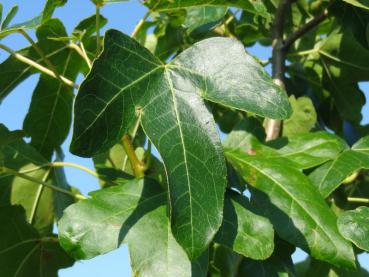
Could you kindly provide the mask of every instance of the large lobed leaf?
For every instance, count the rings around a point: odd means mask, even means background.
[[[128,243],[130,253],[132,269],[135,276],[205,276],[207,271],[207,251],[197,260],[191,263],[186,254],[173,237],[167,216],[166,197],[166,192],[161,189],[159,184],[149,179],[135,179],[123,185],[116,186],[94,192],[90,194],[92,198],[78,203],[67,208],[58,224],[59,235],[62,246],[76,259],[88,259],[118,248],[122,242]]]
[[[308,252],[317,259],[324,260],[337,265],[343,265],[349,267],[355,267],[355,257],[352,249],[350,245],[339,233],[336,224],[336,217],[324,201],[318,192],[303,173],[286,163],[281,158],[278,164],[273,160],[248,156],[239,152],[235,151],[226,153],[228,158],[234,165],[245,180],[252,185],[252,195],[264,212],[265,216],[269,218],[280,237],[301,248]]]
[[[95,62],[91,72],[81,86],[75,105],[75,121],[71,152],[81,156],[90,156],[106,150],[118,141],[134,122],[139,119],[142,127],[161,155],[168,173],[172,229],[174,236],[192,259],[198,257],[207,247],[221,224],[224,192],[226,184],[226,168],[219,138],[212,115],[201,98],[228,106],[275,118],[287,118],[291,112],[287,97],[279,87],[273,84],[271,79],[258,63],[245,53],[243,46],[235,40],[224,38],[213,38],[202,41],[182,53],[166,65],[131,38],[117,31],[111,30],[106,33],[103,53]]]

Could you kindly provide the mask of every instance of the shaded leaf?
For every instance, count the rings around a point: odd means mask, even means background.
[[[347,239],[352,242],[358,247],[368,252],[369,252],[369,240],[368,236],[369,230],[369,207],[358,207],[357,209],[343,212],[338,218],[338,223],[337,221],[338,228],[341,234]]]
[[[342,0],[345,2],[357,7],[369,10],[369,4],[367,0]]]
[[[209,265],[210,266],[208,274],[209,277],[227,277],[236,276],[238,269],[239,265],[242,260],[242,256],[234,252],[228,248],[216,243],[213,246],[211,253],[211,259]]]
[[[132,271],[139,276],[149,276],[154,273],[158,276],[205,276],[207,271],[207,253],[203,254],[199,259],[191,264],[186,254],[176,241],[171,232],[167,213],[166,200],[167,196],[157,183],[149,179],[133,180],[123,185],[116,186],[97,191],[90,194],[92,198],[73,205],[67,208],[58,224],[59,236],[61,244],[75,259],[88,259],[106,253],[119,247],[122,242],[128,243],[132,267]]]
[[[234,40],[223,38],[216,38],[205,40],[184,51],[166,66],[134,40],[112,29],[106,33],[104,51],[94,63],[93,69],[81,86],[75,105],[75,121],[71,152],[81,156],[91,156],[107,149],[117,142],[133,123],[140,117],[141,126],[160,153],[168,173],[172,229],[174,235],[192,259],[196,258],[205,250],[221,223],[223,195],[226,184],[226,170],[218,134],[212,116],[203,102],[202,98],[228,106],[254,112],[265,116],[285,118],[289,115],[290,109],[286,96],[280,88],[273,84],[271,79],[258,63],[245,53],[243,46]],[[261,103],[258,99],[263,95],[265,102]],[[213,57],[217,57],[216,64]]]
[[[355,258],[350,244],[339,234],[336,224],[336,217],[327,205],[306,176],[296,169],[287,164],[281,158],[279,163],[266,158],[260,158],[253,156],[247,156],[238,152],[227,152],[227,157],[246,181],[252,186],[252,195],[255,199],[260,209],[262,209],[265,216],[269,218],[273,224],[274,228],[280,237],[310,253],[314,257],[318,259],[327,261],[333,264],[349,267],[355,267]]]
[[[219,7],[205,6],[203,7],[198,7],[190,8],[186,9],[186,17],[184,23],[184,27],[187,28],[188,32],[191,32],[200,27],[204,25],[210,24],[213,27],[215,27],[217,22],[219,22],[226,15],[228,8],[226,7]]]
[[[44,276],[57,277],[57,273],[59,269],[73,266],[74,260],[67,255],[59,245],[57,238],[53,236],[45,237],[41,237],[35,229],[26,222],[24,211],[20,206],[2,206],[0,209],[0,219],[2,223],[0,226],[0,276],[11,276],[26,277],[31,276],[40,277]]]
[[[257,260],[267,259],[272,253],[274,249],[274,230],[269,220],[255,213],[253,208],[245,197],[232,193],[228,193],[225,199],[224,210],[223,223],[215,238],[216,242],[225,246],[242,255]]]

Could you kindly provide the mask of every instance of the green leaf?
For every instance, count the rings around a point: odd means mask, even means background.
[[[20,8],[16,5],[14,6],[13,6],[5,17],[1,25],[1,27],[0,29],[2,30],[6,29],[17,13],[19,9]]]
[[[268,219],[258,215],[253,211],[254,209],[250,204],[246,198],[235,193],[228,193],[225,199],[224,208],[223,224],[217,234],[215,241],[218,243],[228,247],[234,251],[246,257],[249,257],[256,260],[266,259],[271,255],[274,249],[274,231],[272,226]]]
[[[0,4],[0,24],[2,22],[3,8],[3,6],[1,2]]]
[[[238,269],[240,263],[242,259],[242,256],[219,244],[214,243],[210,253],[211,253],[211,259],[209,263],[209,269],[208,276],[214,277],[229,276],[236,276]]]
[[[19,204],[23,206],[26,211],[27,219],[42,233],[47,233],[51,230],[53,222],[53,193],[51,189],[43,187],[39,184],[24,179],[18,176],[11,176],[0,173],[0,195],[1,203],[6,204]],[[21,139],[15,139],[4,145],[0,146],[0,151],[2,158],[1,164],[12,169],[25,174],[38,180],[46,181],[49,176],[48,168],[41,168],[39,167],[48,163],[33,147],[27,144]],[[8,133],[8,130],[2,125],[0,125],[0,137]]]
[[[67,0],[47,0],[42,13],[42,23],[43,23],[52,18],[52,16],[56,8],[59,7],[64,6],[67,2]]]
[[[202,26],[205,25],[213,23],[213,26],[215,26],[214,23],[219,22],[226,15],[228,8],[226,7],[219,7],[206,6],[202,7],[198,7],[190,8],[186,9],[186,16],[185,20],[183,24],[186,29],[187,27],[187,29],[189,33]]]
[[[327,163],[313,171],[309,176],[309,177],[314,185],[319,191],[324,198],[328,197],[346,178],[355,172],[361,169],[369,169],[369,155],[358,151],[350,150],[346,150],[335,159],[334,161]]]
[[[369,232],[369,207],[358,207],[357,209],[343,212],[339,217],[337,222],[338,228],[343,237],[354,243],[356,246],[368,252],[369,252],[369,240],[367,235]]]
[[[172,229],[175,237],[193,260],[205,250],[221,224],[223,195],[226,184],[226,169],[219,138],[213,119],[202,98],[236,108],[248,110],[261,115],[271,117],[284,118],[289,115],[290,109],[287,99],[283,91],[275,85],[265,71],[251,57],[246,54],[242,45],[234,40],[223,38],[212,38],[196,44],[182,53],[166,65],[131,38],[117,31],[111,30],[106,33],[104,51],[95,62],[91,72],[83,83],[76,99],[74,132],[70,151],[81,156],[90,156],[104,151],[116,143],[134,122],[139,118],[143,129],[160,153],[168,173]],[[264,97],[265,101],[260,105],[259,97]]]
[[[252,186],[252,195],[256,200],[258,206],[271,221],[275,229],[279,236],[292,244],[301,248],[308,252],[317,259],[327,261],[333,264],[349,267],[355,267],[355,258],[350,244],[339,234],[336,224],[336,217],[327,205],[306,176],[298,170],[292,167],[281,159],[278,164],[275,159],[274,161],[267,158],[259,158],[255,156],[250,156],[237,152],[227,152],[227,157],[246,181]]]
[[[41,237],[35,229],[26,222],[24,211],[20,206],[2,206],[0,209],[0,219],[2,223],[0,226],[0,276],[9,276],[26,277],[31,276],[40,277],[44,276],[53,277],[58,277],[57,273],[59,269],[72,266],[74,262],[63,250],[59,245],[57,238],[53,236]]]
[[[67,86],[59,80],[46,75],[41,75],[40,79],[34,91],[29,109],[23,124],[23,128],[27,135],[31,137],[31,143],[46,159],[50,159],[54,150],[60,146],[68,135],[72,118],[72,108],[74,95],[73,88]],[[70,49],[58,53],[58,56],[52,59],[57,71],[62,75],[73,81],[76,77],[83,61],[76,52]],[[66,45],[64,42],[49,40],[47,35],[60,36],[66,36],[66,32],[61,22],[56,19],[51,19],[37,30],[37,35],[39,38],[39,43],[50,49],[59,49]]]
[[[366,137],[363,137],[355,143],[352,147],[353,150],[358,151],[369,154],[369,136],[364,136]]]
[[[347,143],[339,137],[333,134],[327,132],[319,131],[321,132],[306,133],[289,137],[286,145],[277,150],[278,155],[291,160],[296,164],[298,168],[304,169],[311,168],[324,163],[326,161],[335,159],[340,153],[348,148]],[[285,137],[273,142],[274,146],[279,143],[285,141]]]
[[[283,136],[287,136],[287,137],[303,133],[309,132],[316,123],[317,119],[317,115],[313,104],[310,98],[306,97],[300,97],[296,99],[294,95],[291,95],[289,98],[293,111],[292,116],[288,119],[283,122]]]
[[[362,8],[368,10],[369,10],[369,2],[366,0],[342,0],[345,2],[357,7]]]
[[[120,246],[122,242],[128,243],[133,273],[138,276],[149,276],[154,273],[158,276],[205,276],[207,271],[207,251],[199,259],[191,264],[186,254],[173,237],[168,220],[166,203],[167,195],[156,182],[149,179],[133,180],[125,184],[108,188],[91,193],[91,199],[82,201],[67,208],[58,224],[59,236],[61,244],[75,259],[88,259],[108,252]]]
[[[152,11],[159,12],[169,12],[181,9],[188,8],[193,8],[201,6],[206,7],[221,6],[226,7],[231,6],[239,8],[246,10],[270,20],[272,15],[269,14],[266,6],[262,0],[251,1],[245,0],[231,0],[227,1],[223,0],[173,0],[175,1],[169,0],[159,1],[153,0],[149,0],[144,2]]]

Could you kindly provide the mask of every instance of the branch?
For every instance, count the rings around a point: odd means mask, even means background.
[[[14,51],[8,47],[2,44],[0,44],[0,49],[2,49],[14,56],[14,57],[20,61],[29,65],[37,69],[43,73],[55,78],[58,78],[56,74],[51,70],[26,57]],[[63,76],[60,76],[60,80],[67,85],[74,88],[78,89],[80,87],[72,81]]]
[[[349,202],[364,203],[369,204],[369,199],[365,198],[364,198],[348,197],[347,200]]]
[[[272,45],[273,49],[272,56],[272,77],[275,83],[280,86],[284,88],[284,76],[285,56],[283,38],[284,25],[286,20],[286,15],[287,11],[291,4],[292,0],[281,0],[277,10],[274,23],[272,27]],[[282,122],[281,120],[271,119],[267,118],[265,123],[266,141],[272,140],[278,137],[280,133]]]
[[[283,47],[284,51],[288,51],[288,50],[293,43],[305,34],[317,26],[326,19],[329,15],[328,11],[329,10],[325,9],[322,14],[314,18],[308,22],[295,32],[290,35],[285,41]]]

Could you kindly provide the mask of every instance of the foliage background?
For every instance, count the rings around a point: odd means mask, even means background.
[[[73,267],[59,271],[60,277],[81,276],[90,276],[94,277],[107,276],[130,276],[131,272],[127,246],[123,245],[121,248],[103,256],[100,256],[88,261],[77,262]],[[4,124],[10,129],[21,129],[23,120],[28,109],[33,90],[40,75],[35,74],[20,85],[5,99],[0,107],[0,122]],[[130,1],[126,3],[119,3],[103,6],[101,13],[110,20],[103,30],[114,28],[119,30],[125,33],[130,34],[139,20],[146,12],[146,8],[137,1]],[[61,19],[69,34],[73,28],[80,20],[94,14],[95,12],[95,6],[88,0],[72,0],[64,7],[59,8],[55,11],[54,16]],[[4,12],[14,5],[19,5],[19,12],[13,22],[22,22],[39,14],[44,5],[44,1],[36,0],[3,0]],[[72,168],[65,168],[69,183],[78,187],[83,194],[100,188],[96,179],[82,172]],[[66,155],[65,160],[83,165],[90,168],[94,168],[91,160],[75,156],[68,151],[69,146],[71,139],[71,133],[63,144],[63,149]],[[4,44],[8,45],[13,49],[20,49],[28,44],[21,35],[12,35],[3,40]],[[271,49],[256,45],[247,49],[250,53],[263,60],[268,59],[271,55]],[[362,124],[369,124],[369,103],[366,103],[362,111],[363,118]],[[359,256],[359,260],[363,267],[369,270],[369,254],[363,254]],[[306,255],[301,250],[297,250],[293,255],[294,261],[304,260]],[[369,83],[360,83],[360,87],[366,95],[369,93]],[[8,55],[1,51],[0,56],[0,62],[6,59]],[[265,68],[270,72],[270,66]],[[81,75],[77,82],[81,82]],[[34,39],[34,34],[30,33]]]

